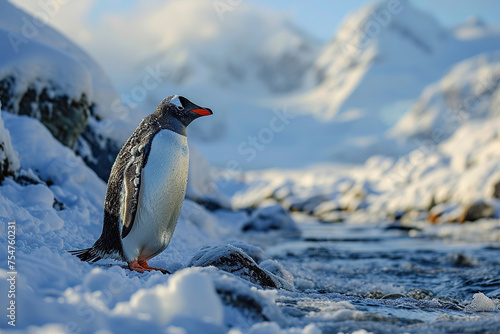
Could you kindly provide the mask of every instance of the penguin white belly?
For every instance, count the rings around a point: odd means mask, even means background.
[[[189,154],[186,136],[180,135],[170,130],[162,130],[153,137],[147,162],[142,171],[138,205],[135,219],[131,231],[122,241],[124,254],[128,261],[139,260],[148,260],[163,251],[168,245],[175,229],[185,195],[188,175],[189,161]]]

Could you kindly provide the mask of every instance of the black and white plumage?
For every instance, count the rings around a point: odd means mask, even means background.
[[[159,104],[154,113],[144,118],[133,134],[125,143],[119,153],[112,168],[105,197],[103,229],[100,238],[89,248],[70,252],[84,261],[93,262],[106,258],[112,258],[125,261],[129,264],[130,269],[142,272],[146,270],[157,269],[148,266],[146,261],[162,252],[168,245],[174,231],[185,195],[189,165],[189,155],[187,143],[186,128],[195,118],[212,114],[211,109],[200,107],[182,96],[174,95],[166,98]]]

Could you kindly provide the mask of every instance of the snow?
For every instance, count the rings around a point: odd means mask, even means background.
[[[130,318],[136,317],[142,320],[149,320],[160,325],[164,325],[174,322],[187,323],[200,320],[208,324],[222,327],[223,323],[223,306],[217,294],[213,283],[210,278],[202,274],[185,269],[179,272],[169,280],[167,285],[159,285],[146,291],[140,290],[132,295],[129,301],[118,303],[115,308],[113,313],[119,316]]]
[[[152,111],[165,96],[173,93],[195,98],[200,104],[210,106],[216,114],[202,124],[193,124],[189,130],[191,141],[214,166],[231,170],[249,170],[275,167],[282,168],[306,167],[314,163],[331,161],[361,163],[374,154],[398,155],[414,148],[395,145],[395,139],[385,134],[413,104],[426,86],[440,79],[454,65],[460,61],[498,48],[499,34],[494,29],[476,28],[489,31],[466,38],[454,30],[446,29],[429,14],[418,10],[408,1],[388,1],[366,6],[349,15],[328,44],[322,44],[290,23],[285,14],[261,9],[249,3],[235,3],[220,15],[211,2],[192,0],[170,2],[149,8],[134,4],[107,26],[111,31],[136,35],[132,27],[138,24],[136,10],[149,17],[143,36],[144,48],[138,48],[125,41],[116,41],[118,50],[127,50],[131,61],[125,67],[119,61],[116,80],[124,102],[116,104],[118,95],[102,88],[95,81],[105,82],[101,71],[88,64],[90,58],[65,39],[48,26],[41,27],[36,40],[66,51],[92,73],[93,93],[98,106],[98,115],[111,121],[98,132],[123,142],[141,118]],[[252,145],[249,138],[268,133],[275,109],[285,109],[298,115],[272,134],[272,139]],[[2,4],[10,30],[20,29],[19,10],[8,4]],[[182,12],[206,29],[197,29],[172,13],[182,7]],[[169,27],[175,28],[176,34],[162,33]],[[108,96],[107,102],[98,97],[97,93]],[[158,52],[153,54],[145,52],[148,47]],[[370,26],[378,33],[366,32]],[[464,25],[470,27],[479,25],[473,22]],[[285,90],[284,83],[293,85]]]
[[[498,304],[494,301],[482,293],[477,293],[473,295],[473,298],[471,302],[466,308],[468,312],[490,312],[497,311],[498,309]]]

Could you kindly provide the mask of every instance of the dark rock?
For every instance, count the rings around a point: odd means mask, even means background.
[[[262,321],[270,321],[264,314],[262,306],[258,303],[258,299],[245,295],[239,294],[235,294],[233,290],[229,289],[225,289],[224,287],[221,287],[216,290],[222,302],[226,305],[232,306],[237,309],[244,309],[254,317]]]
[[[414,226],[402,225],[401,223],[397,222],[386,226],[385,230],[395,230],[407,232],[414,230],[420,231],[422,229],[418,229],[420,228]]]
[[[6,177],[10,177],[14,176],[15,172],[15,171],[12,165],[12,161],[10,160],[9,156],[5,154],[5,143],[1,141],[0,142],[0,184]]]
[[[66,208],[65,204],[59,201],[55,198],[54,199],[53,208],[58,211],[62,211],[63,210]]]
[[[77,139],[83,131],[86,125],[90,114],[91,104],[88,100],[86,95],[82,94],[78,100],[71,99],[66,95],[58,95],[57,90],[49,81],[44,88],[37,88],[33,82],[22,94],[14,94],[17,90],[15,77],[8,76],[0,80],[0,100],[5,111],[21,115],[26,115],[38,119],[46,126],[56,139],[66,146],[73,148]]]
[[[395,293],[391,294],[385,295],[380,299],[387,299],[392,300],[406,297],[403,294]]]
[[[82,157],[87,166],[91,168],[101,179],[107,182],[111,171],[112,166],[121,148],[115,141],[102,135],[97,132],[92,124],[98,121],[91,115],[91,123],[86,126],[83,132],[76,142],[75,149],[76,154]]]
[[[460,267],[473,267],[478,265],[479,264],[477,260],[465,254],[461,253],[451,253],[453,254],[449,254],[447,258],[449,262],[455,266]]]
[[[0,114],[0,183],[7,177],[13,177],[16,173],[20,166],[17,154],[14,150],[11,143],[10,134],[4,127],[4,124]]]
[[[465,209],[461,215],[458,220],[461,223],[468,221],[475,221],[482,218],[489,218],[493,216],[495,212],[495,208],[489,204],[482,201],[479,201],[473,204],[472,204],[465,208]]]
[[[221,270],[225,271],[252,283],[263,287],[276,288],[281,288],[293,291],[293,288],[287,281],[263,269],[249,256],[241,249],[229,244],[228,245],[208,246],[202,247],[193,257],[189,262],[188,266],[206,267],[213,266]]]
[[[498,181],[494,186],[493,197],[496,198],[500,198],[500,181]]]

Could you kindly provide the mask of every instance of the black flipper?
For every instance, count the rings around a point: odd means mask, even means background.
[[[103,259],[97,254],[97,250],[96,252],[92,246],[91,248],[88,248],[79,250],[67,251],[73,255],[77,256],[79,258],[83,261],[90,262],[96,262],[101,259]]]
[[[125,260],[121,240],[129,233],[132,228],[137,209],[142,169],[146,163],[149,153],[149,149],[154,135],[162,129],[155,115],[150,115],[143,120],[136,130],[123,146],[115,161],[108,181],[104,209],[104,217],[102,233],[100,237],[91,248],[73,251],[69,252],[84,261],[93,262],[106,258],[112,258]]]

